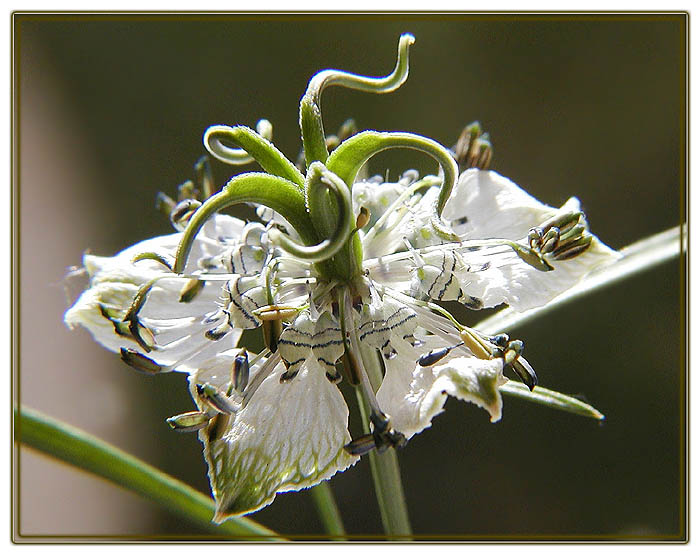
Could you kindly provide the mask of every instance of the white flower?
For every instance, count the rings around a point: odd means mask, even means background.
[[[394,91],[408,76],[408,49],[414,39],[408,34],[400,36],[395,70],[384,78],[371,78],[328,69],[313,76],[299,106],[305,175],[270,143],[271,127],[267,121],[257,133],[246,127],[211,126],[204,135],[205,146],[215,158],[234,165],[256,160],[265,172],[239,174],[214,196],[209,175],[200,178],[205,203],[194,200],[194,186],[181,188],[182,202],[163,201],[179,234],[143,241],[112,258],[84,257],[91,285],[64,317],[67,324],[87,327],[97,340],[137,369],[153,373],[173,370],[187,372],[197,410],[167,420],[176,430],[200,432],[217,509],[215,521],[254,511],[272,502],[276,493],[310,487],[349,467],[368,451],[398,447],[430,425],[450,395],[485,408],[493,422],[501,418],[504,371],[512,372],[532,390],[538,379],[523,355],[523,343],[504,334],[488,337],[459,323],[441,303],[453,301],[474,310],[506,304],[519,311],[541,305],[573,286],[590,271],[618,256],[591,234],[575,198],[558,209],[544,205],[495,172],[470,169],[458,176],[455,158],[435,141],[408,133],[367,131],[331,141],[324,132],[320,108],[321,91],[332,84],[378,93]],[[356,179],[368,159],[387,148],[409,148],[430,155],[440,164],[440,175],[422,178],[411,169],[396,183]],[[369,408],[370,434],[351,434],[348,428],[348,408],[337,383],[344,377],[359,389]],[[468,127],[454,155],[463,165],[485,167],[491,158],[490,145],[477,124]],[[240,201],[257,204],[261,223],[247,223],[214,213]],[[256,355],[237,347],[243,329],[262,328],[266,348]]]
[[[399,445],[429,426],[450,395],[485,408],[493,422],[501,418],[502,399],[498,388],[507,381],[503,368],[511,368],[532,388],[537,377],[521,355],[522,343],[503,336],[488,338],[455,322],[438,302],[457,301],[472,309],[507,304],[519,310],[541,305],[577,283],[588,271],[615,260],[617,255],[589,233],[575,198],[559,209],[544,205],[495,172],[472,169],[462,173],[442,215],[461,240],[449,242],[439,237],[429,223],[430,209],[439,190],[437,177],[417,181],[416,172],[408,172],[397,183],[361,182],[353,186],[354,212],[369,208],[369,224],[359,232],[365,257],[361,275],[347,284],[327,279],[310,263],[290,256],[269,241],[269,227],[216,214],[197,235],[183,277],[173,273],[165,263],[174,258],[182,233],[141,242],[111,258],[88,256],[83,260],[91,278],[90,286],[66,314],[67,324],[84,326],[107,348],[120,352],[127,362],[145,371],[188,371],[190,388],[199,411],[171,420],[176,429],[199,429],[217,507],[216,520],[253,511],[271,502],[276,493],[310,487],[351,465],[368,450]],[[344,376],[362,387],[372,409],[373,436],[350,437],[347,405],[336,384],[342,377],[339,360],[343,359]],[[579,234],[566,247],[565,240],[547,250],[531,229],[570,214],[563,220]],[[264,327],[268,349],[256,357],[236,348],[242,329]],[[546,251],[541,257],[554,270],[542,271],[520,257],[509,242]],[[366,365],[379,353],[386,373],[376,393],[370,387]],[[187,303],[180,300],[183,289],[201,283]],[[139,290],[147,292],[138,312],[131,305]],[[164,261],[149,259],[133,261],[141,253],[156,253]],[[278,216],[268,211],[262,215],[273,221]],[[131,308],[132,319],[122,323]]]

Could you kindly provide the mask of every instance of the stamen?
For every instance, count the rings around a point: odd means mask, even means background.
[[[206,404],[217,411],[223,414],[234,414],[240,410],[241,404],[232,400],[224,391],[208,383],[203,384],[197,383],[196,386],[196,391],[199,398]]]
[[[488,133],[484,133],[479,122],[476,121],[465,127],[460,136],[455,147],[455,157],[459,165],[459,172],[461,173],[469,168],[487,169],[490,164],[493,152]]]
[[[244,393],[241,405],[243,409],[250,401],[254,394],[265,379],[269,376],[279,363],[281,359],[279,352],[273,352],[265,361],[249,383]]]
[[[180,231],[184,231],[196,211],[202,204],[201,202],[191,199],[184,199],[175,206],[170,214],[170,220],[174,227]]]
[[[212,417],[206,430],[207,441],[211,444],[218,440],[222,439],[228,428],[233,415],[218,413]]]
[[[152,331],[141,324],[138,318],[138,314],[143,307],[150,292],[153,286],[158,280],[169,276],[159,276],[148,281],[140,287],[129,308],[123,318],[122,322],[127,323],[132,336],[143,349],[148,353],[153,347],[155,343]]]
[[[195,279],[189,279],[182,289],[179,298],[179,302],[188,303],[190,302],[201,292],[205,285],[205,280]]]
[[[510,366],[516,373],[523,383],[532,391],[538,383],[538,379],[534,370],[527,361],[522,357],[518,357]]]
[[[298,315],[300,311],[307,307],[298,307],[272,304],[253,311],[253,312],[258,318],[264,322],[266,321],[287,320]]]
[[[218,341],[224,337],[233,329],[228,319],[222,323],[218,326],[214,328],[207,330],[204,335],[208,339],[214,341]]]
[[[151,375],[172,371],[172,367],[158,365],[155,361],[133,349],[122,347],[120,351],[121,360],[133,368],[141,372]]]
[[[157,211],[161,212],[164,216],[169,217],[175,207],[176,203],[173,199],[164,193],[158,192],[156,196],[156,201],[155,206]]]
[[[191,200],[195,200],[198,192],[195,187],[193,182],[190,180],[188,180],[178,186],[178,201],[180,204],[184,201]]]
[[[356,456],[362,456],[368,453],[376,447],[374,436],[372,434],[368,434],[359,437],[353,440],[344,446],[344,450],[351,455]]]
[[[355,225],[356,230],[361,229],[366,226],[370,219],[370,213],[369,209],[364,206],[360,206],[360,212],[356,219],[356,227]]]
[[[202,193],[202,198],[205,200],[212,196],[215,192],[215,191],[211,167],[208,156],[204,155],[199,158],[195,164],[195,171],[198,184]]]
[[[197,411],[193,411],[173,416],[165,420],[170,425],[172,429],[178,432],[193,432],[202,429],[208,425],[211,418],[206,412]]]
[[[438,349],[434,349],[423,355],[418,359],[418,364],[423,367],[431,366],[435,364],[441,360],[454,349],[465,344],[461,342],[455,345]]]

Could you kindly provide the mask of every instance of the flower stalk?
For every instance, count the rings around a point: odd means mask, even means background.
[[[402,482],[397,453],[395,449],[388,449],[380,453],[376,448],[369,453],[370,467],[385,534],[389,540],[408,540],[412,538],[412,530]],[[376,391],[383,377],[377,351],[360,346],[363,363],[373,389]],[[368,401],[360,388],[356,388],[364,434],[370,434],[368,407]]]
[[[331,487],[328,481],[323,481],[311,489],[310,492],[318,514],[330,539],[335,541],[339,541],[347,539],[344,525]]]

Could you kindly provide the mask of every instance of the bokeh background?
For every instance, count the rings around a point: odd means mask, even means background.
[[[370,75],[384,75],[394,67],[398,35],[407,30],[416,35],[408,82],[392,95],[369,95],[331,87],[322,98],[326,130],[333,131],[350,115],[365,129],[415,131],[451,147],[463,126],[478,118],[491,135],[495,149],[494,168],[549,204],[560,205],[572,194],[581,198],[593,231],[615,249],[679,223],[683,207],[685,20],[682,16],[408,16],[393,14],[381,16],[15,16],[15,33],[18,160],[19,314],[18,387],[20,402],[87,430],[208,493],[205,465],[196,436],[172,433],[163,419],[192,407],[182,374],[152,378],[133,372],[81,330],[69,331],[61,321],[67,305],[64,276],[86,250],[106,256],[147,237],[171,232],[168,222],[153,208],[157,191],[169,192],[194,174],[192,165],[204,151],[200,140],[208,124],[253,124],[263,116],[274,122],[274,143],[293,160],[299,151],[298,101],[313,73],[329,66]],[[604,425],[506,397],[502,422],[490,424],[485,411],[450,399],[445,412],[399,454],[409,510],[416,534],[457,538],[681,538],[685,527],[684,374],[682,351],[684,303],[679,264],[675,261],[598,292],[517,330],[543,386],[583,396],[608,416]],[[198,535],[201,530],[142,498],[24,448],[20,458],[19,533],[27,539],[42,536]],[[382,532],[366,459],[331,481],[349,533],[365,536]],[[284,494],[253,518],[283,534],[323,534],[308,492]],[[407,167],[434,172],[431,162],[411,152],[393,152],[371,160],[371,171],[396,177]],[[214,162],[216,181],[223,185],[233,170]],[[70,280],[68,299],[79,292]]]

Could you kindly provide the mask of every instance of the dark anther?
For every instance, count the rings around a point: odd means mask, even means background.
[[[220,389],[208,383],[204,384],[197,383],[196,386],[196,391],[199,398],[210,407],[223,414],[232,414],[238,411],[240,407],[235,403]]]
[[[152,349],[152,345],[149,345],[143,337],[141,331],[142,329],[147,330],[148,329],[141,325],[139,320],[136,315],[132,315],[132,316],[124,320],[124,324],[128,322],[128,328],[131,335],[136,341],[146,352],[150,352]]]
[[[418,364],[423,367],[431,366],[436,363],[442,359],[450,352],[451,348],[447,348],[436,349],[429,352],[421,356],[418,360]]]
[[[228,427],[232,415],[228,415],[219,413],[214,415],[210,420],[208,427],[206,429],[207,440],[211,443],[222,438]]]
[[[187,303],[191,302],[202,289],[203,289],[206,282],[204,280],[194,279],[190,279],[184,286],[180,293],[179,302]]]
[[[211,167],[208,156],[204,155],[199,158],[195,164],[195,171],[197,183],[202,193],[202,199],[205,200],[214,194],[214,186]]]
[[[185,224],[189,220],[197,209],[201,206],[201,202],[191,199],[185,199],[176,205],[170,214],[170,219],[174,226]]]
[[[512,364],[506,364],[505,367],[511,368],[518,376],[521,381],[532,391],[539,381],[534,370],[524,358],[518,356]]]
[[[501,333],[491,337],[490,342],[504,349],[507,345],[509,340],[509,336],[505,333]]]
[[[242,349],[235,357],[232,369],[232,382],[236,390],[241,393],[244,391],[248,383],[249,375],[249,362],[246,349]]]
[[[212,341],[217,341],[221,339],[227,335],[230,330],[229,322],[224,322],[223,324],[214,328],[207,330],[204,335],[208,339]]]
[[[133,349],[121,347],[120,354],[121,360],[133,368],[141,372],[151,375],[160,373],[168,370],[169,369],[158,364],[150,358]]]
[[[459,138],[455,147],[455,158],[458,163],[460,173],[470,168],[488,169],[492,158],[493,150],[488,133],[484,133],[479,122],[474,122],[464,128]]]
[[[368,453],[376,447],[374,437],[370,434],[358,437],[344,446],[345,451],[354,456],[362,456]]]
[[[165,420],[173,430],[180,432],[192,432],[197,431],[205,427],[209,424],[210,418],[205,412],[195,411],[176,415]]]

